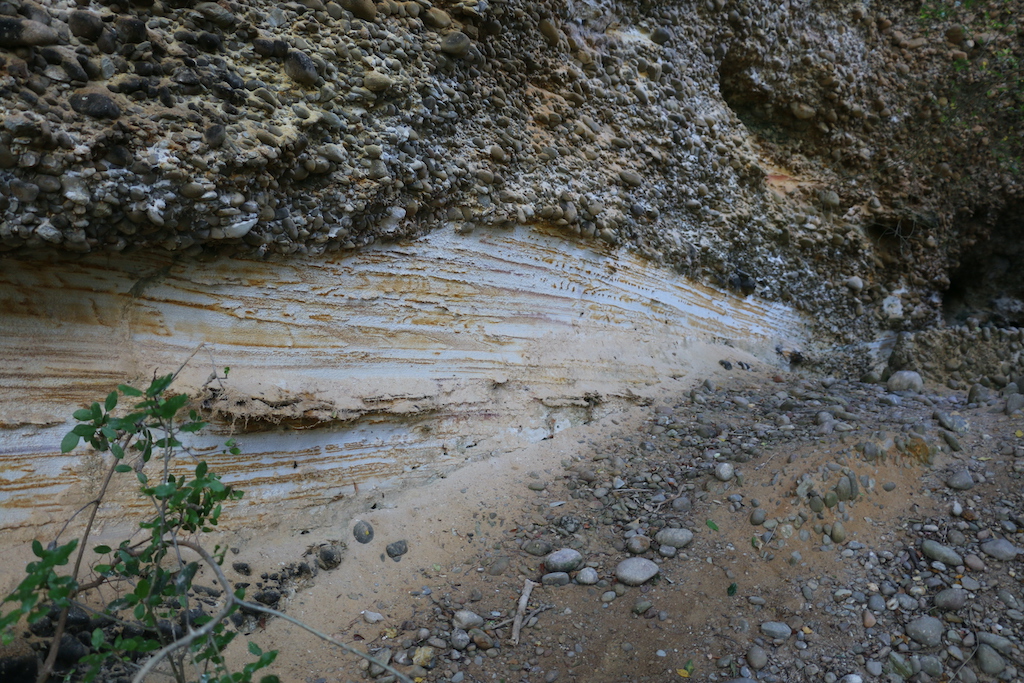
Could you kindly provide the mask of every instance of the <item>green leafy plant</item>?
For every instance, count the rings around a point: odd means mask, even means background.
[[[375,660],[278,611],[244,600],[244,589],[234,589],[220,568],[226,551],[216,546],[211,554],[201,543],[202,536],[217,527],[225,504],[240,499],[244,493],[227,484],[181,442],[182,435],[201,431],[206,425],[195,411],[187,411],[188,395],[169,392],[177,373],[154,378],[145,391],[121,384],[102,401],[73,412],[78,424],[61,440],[61,452],[68,453],[84,442],[109,461],[97,496],[75,513],[48,546],[33,540],[32,549],[38,560],[28,563],[24,580],[0,604],[0,633],[5,644],[15,639],[14,628],[24,620],[30,625],[57,617],[51,644],[37,681],[45,683],[53,673],[72,607],[91,611],[104,625],[89,634],[90,651],[76,666],[82,681],[96,681],[105,667],[118,663],[135,672],[133,681],[140,683],[152,671],[162,665],[177,683],[249,683],[257,672],[273,663],[277,654],[249,643],[249,652],[256,658],[238,671],[230,671],[223,653],[238,633],[229,628],[229,618],[240,610],[280,617],[360,657]],[[138,531],[115,546],[99,545],[92,548],[93,562],[85,562],[90,535],[114,476],[133,476],[150,512],[137,525]],[[210,569],[223,589],[223,602],[214,614],[207,614],[190,596],[194,580],[203,565]],[[89,511],[81,537],[59,542],[76,517]],[[238,455],[238,445],[229,439],[224,451]],[[278,683],[277,676],[263,675],[260,683]],[[386,664],[376,662],[405,681],[409,679]],[[75,557],[70,573],[60,571]]]

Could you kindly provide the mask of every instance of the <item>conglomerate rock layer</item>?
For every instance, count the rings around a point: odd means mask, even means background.
[[[891,3],[708,0],[704,2],[523,2],[519,0],[302,1],[55,0],[39,3],[0,2],[0,250],[20,258],[42,248],[75,252],[165,250],[196,258],[208,252],[322,255],[447,229],[459,233],[531,224],[636,252],[701,280],[812,310],[824,334],[844,344],[873,337],[879,330],[924,329],[946,316],[980,316],[1006,326],[1024,323],[1021,284],[1011,265],[1021,237],[1024,76],[1020,1]],[[974,291],[984,271],[994,271],[982,293]]]

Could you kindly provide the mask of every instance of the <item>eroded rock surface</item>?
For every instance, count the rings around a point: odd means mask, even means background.
[[[729,2],[663,4],[585,3],[286,2],[18,2],[1,30],[0,249],[13,253],[42,248],[76,252],[146,250],[324,254],[446,229],[462,233],[517,224],[552,224],[570,240],[603,239],[705,280],[816,310],[823,331],[853,342],[870,330],[924,328],[940,319],[944,290],[963,279],[960,262],[994,264],[1007,249],[986,247],[1020,209],[1020,3],[1007,1],[987,13],[951,5],[941,12],[897,2],[878,9],[857,3]],[[996,308],[1001,320],[1016,325],[1024,308],[1012,285]]]

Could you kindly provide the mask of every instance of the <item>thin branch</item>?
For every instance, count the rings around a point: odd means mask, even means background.
[[[238,599],[233,592],[232,587],[216,560],[200,544],[180,539],[176,541],[179,546],[193,550],[212,568],[218,581],[224,588],[227,600],[224,610],[213,619],[194,631],[190,625],[190,631],[187,635],[156,652],[136,674],[133,678],[133,683],[142,683],[147,675],[163,660],[179,649],[189,646],[196,640],[211,633],[216,624],[225,619],[233,605],[252,611],[260,612],[277,617],[289,622],[327,642],[383,668],[396,676],[405,683],[413,683],[409,677],[387,664],[378,661],[369,655],[331,637],[286,614],[259,604]]]
[[[956,681],[964,667],[966,667],[967,663],[974,657],[981,645],[977,646],[969,657],[965,658],[963,662],[950,679],[951,682]]]
[[[524,585],[522,593],[518,602],[517,610],[514,621],[510,642],[514,645],[518,645],[523,622],[523,618],[530,596],[534,587],[541,585],[529,579],[526,579]]]

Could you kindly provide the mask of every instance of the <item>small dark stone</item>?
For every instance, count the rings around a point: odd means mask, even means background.
[[[277,605],[281,598],[281,594],[275,590],[264,590],[255,594],[254,599],[259,603],[271,606]]]
[[[72,34],[76,37],[85,39],[91,41],[96,41],[100,36],[103,30],[103,22],[100,16],[88,11],[76,10],[69,15],[68,20],[68,24]]]
[[[212,148],[218,148],[225,142],[226,136],[226,129],[224,125],[220,124],[214,124],[207,128],[204,133],[204,137],[208,145]]]
[[[118,35],[124,43],[131,44],[138,44],[147,40],[147,29],[144,21],[134,17],[121,17],[116,21],[115,26]]]
[[[120,117],[121,111],[113,99],[106,95],[97,92],[83,93],[73,94],[69,99],[72,108],[75,112],[95,118],[103,118],[116,119]]]
[[[130,166],[134,159],[133,154],[126,148],[120,145],[115,145],[110,148],[104,158],[105,160],[114,165],[122,168]]]
[[[468,53],[472,44],[471,39],[464,33],[460,31],[454,31],[449,33],[442,39],[440,47],[441,51],[455,57],[463,57]]]
[[[33,138],[42,134],[42,126],[36,121],[21,115],[16,115],[8,117],[3,123],[4,127],[15,137],[29,137]]]
[[[17,157],[10,149],[7,145],[0,143],[0,169],[6,169],[14,167],[17,163]]]
[[[208,32],[204,32],[199,35],[196,41],[197,46],[202,50],[209,52],[220,52],[222,45],[222,40],[220,36]]]
[[[651,40],[655,43],[661,45],[665,44],[672,39],[672,34],[670,30],[660,26],[651,33]]]
[[[345,0],[341,5],[356,17],[366,21],[373,21],[377,13],[377,9],[373,0]]]
[[[38,54],[45,60],[47,64],[58,65],[63,62],[63,56],[61,52],[54,48],[44,47],[38,50]]]
[[[165,619],[162,619],[157,621],[157,629],[163,637],[167,639],[176,640],[184,636],[184,629],[178,624]]]
[[[374,534],[372,526],[367,522],[360,520],[353,526],[353,535],[358,542],[364,544],[368,543],[373,540]]]
[[[105,54],[113,54],[117,49],[117,42],[115,32],[105,27],[99,38],[95,41],[98,49]]]
[[[70,79],[73,81],[87,82],[90,78],[86,70],[77,60],[66,60],[61,63],[61,66]]]
[[[255,38],[252,42],[254,52],[261,57],[270,57],[274,55],[274,41],[263,38]]]
[[[69,608],[66,620],[66,628],[68,632],[74,634],[88,627],[90,620],[89,614],[83,608],[73,605]],[[56,618],[59,618],[60,611],[56,610]]]
[[[58,35],[54,29],[40,22],[7,16],[0,16],[0,47],[6,48],[29,47],[54,44],[58,42]]]
[[[251,567],[248,563],[239,561],[232,563],[232,569],[237,573],[243,576],[249,576],[253,573]]]
[[[325,545],[320,548],[317,559],[318,564],[322,569],[329,570],[333,569],[340,565],[343,556],[342,549],[334,545]]]
[[[29,625],[29,631],[34,635],[41,637],[50,637],[54,635],[55,629],[53,622],[49,617],[43,615],[43,617]]]
[[[77,662],[88,654],[88,648],[71,634],[65,633],[61,638],[60,643],[58,647],[57,658],[59,662],[70,664]]]
[[[288,53],[284,63],[285,72],[288,76],[301,85],[310,86],[314,86],[319,78],[315,64],[311,58],[305,53],[299,50],[291,50]]]
[[[399,540],[387,545],[386,550],[387,555],[393,559],[398,558],[404,555],[408,552],[408,545],[406,540]]]
[[[537,557],[547,555],[551,552],[553,547],[551,543],[542,539],[532,539],[523,544],[522,549],[526,552]]]

